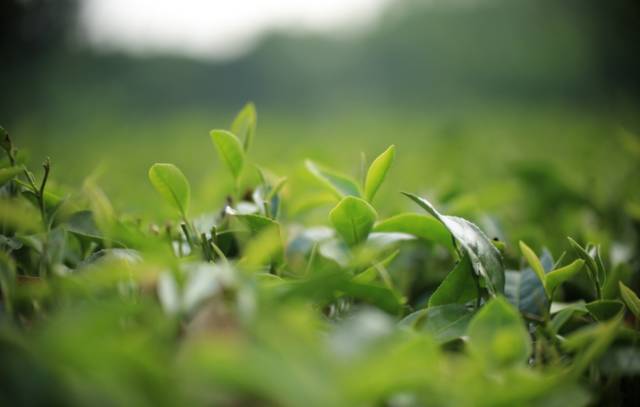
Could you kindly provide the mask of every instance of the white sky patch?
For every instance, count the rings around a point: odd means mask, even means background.
[[[363,29],[376,20],[393,0],[192,0],[84,0],[81,9],[81,21],[84,35],[91,44],[101,47],[122,49],[136,53],[176,53],[190,56],[219,59],[230,58],[246,53],[267,33],[274,30],[295,31],[307,31],[333,35],[337,33],[347,33]]]

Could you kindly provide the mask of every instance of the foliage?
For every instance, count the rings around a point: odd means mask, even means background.
[[[323,220],[319,226],[310,213],[291,208],[292,191],[286,179],[253,162],[249,149],[256,135],[256,109],[249,103],[233,121],[231,131],[213,130],[210,134],[219,159],[234,178],[223,204],[200,213],[191,209],[191,188],[186,176],[174,164],[153,164],[148,179],[157,192],[158,204],[174,207],[173,217],[160,223],[118,212],[91,178],[71,195],[48,179],[53,167],[47,159],[38,178],[3,129],[0,198],[0,356],[0,405],[80,405],[95,404],[142,405],[315,405],[319,406],[388,405],[577,405],[631,402],[640,370],[637,280],[638,245],[621,258],[612,245],[581,244],[570,238],[556,261],[548,248],[537,253],[523,241],[515,251],[512,238],[493,239],[502,232],[490,222],[444,213],[457,213],[455,201],[437,196],[432,202],[414,193],[397,194],[405,208],[417,203],[423,213],[400,211],[387,217],[373,204],[397,154],[393,145],[376,158],[358,179],[307,160],[310,175]],[[633,210],[615,219],[627,230],[638,226]],[[531,195],[532,211],[549,204],[544,197]],[[621,233],[616,240],[633,245],[635,236]],[[584,240],[585,230],[578,228],[575,235]]]

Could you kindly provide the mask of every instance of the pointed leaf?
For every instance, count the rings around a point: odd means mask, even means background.
[[[520,241],[519,245],[522,252],[529,265],[541,282],[548,295],[549,291],[547,287],[544,269],[539,259],[533,250],[522,241]]]
[[[451,235],[444,225],[438,220],[430,216],[414,213],[403,213],[381,221],[374,226],[373,232],[397,232],[410,234],[422,239],[432,241],[440,244],[450,249],[454,249]]]
[[[190,200],[190,186],[186,178],[179,168],[172,164],[162,163],[155,163],[150,169],[148,174],[150,181],[156,190],[163,196],[166,201],[177,209],[183,218],[187,216]]]
[[[505,278],[501,255],[494,245],[478,227],[472,223],[462,218],[440,214],[427,200],[410,193],[403,193],[432,215],[442,222],[462,248],[464,252],[468,254],[475,273],[482,277],[482,282],[490,294],[494,296],[504,292]]]
[[[340,201],[336,207],[332,209],[329,216],[331,222],[336,230],[350,247],[365,241],[372,228],[378,214],[371,205],[362,199],[349,196]]]
[[[391,145],[388,149],[375,159],[368,169],[364,185],[364,198],[371,203],[375,195],[385,178],[387,174],[395,156],[395,146]]]
[[[451,271],[432,295],[429,300],[428,305],[430,307],[449,304],[464,304],[478,297],[477,283],[474,279],[472,267],[468,255],[465,255],[461,261],[456,266],[453,271]]]
[[[633,291],[628,287],[620,281],[619,284],[621,297],[628,308],[630,310],[637,320],[640,320],[640,300],[634,291]]]
[[[248,102],[242,109],[233,120],[230,130],[234,134],[241,140],[243,140],[244,152],[248,151],[253,141],[255,133],[257,121],[257,116],[255,106],[252,102]]]
[[[220,157],[236,180],[238,179],[243,168],[244,162],[244,151],[241,143],[235,135],[225,130],[211,130],[210,136],[218,152]]]
[[[605,321],[616,317],[623,313],[624,308],[624,304],[620,301],[616,300],[597,300],[586,304],[586,307],[589,312],[596,320],[601,321]]]
[[[523,321],[518,311],[509,304],[504,297],[496,297],[483,306],[470,323],[467,333],[469,337],[469,348],[472,354],[489,365],[495,367],[519,365],[525,364],[531,352],[531,339],[526,329]]]
[[[585,262],[581,259],[578,259],[568,265],[552,271],[546,275],[546,286],[550,296],[557,287],[565,281],[569,279],[583,268]]]
[[[308,171],[339,199],[348,196],[353,196],[360,197],[361,193],[358,184],[350,177],[320,167],[310,160],[306,160],[305,164]]]

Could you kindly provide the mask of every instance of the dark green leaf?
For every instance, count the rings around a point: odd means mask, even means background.
[[[413,194],[407,193],[403,193],[443,223],[463,249],[469,256],[474,270],[481,277],[484,284],[489,293],[494,296],[504,292],[505,279],[502,258],[499,252],[482,231],[474,224],[464,219],[458,217],[442,215],[426,200]]]
[[[464,304],[478,297],[477,283],[474,278],[473,271],[468,255],[464,255],[462,259],[456,266],[447,276],[432,295],[429,300],[428,307],[450,304]]]
[[[623,312],[624,308],[624,304],[617,300],[598,300],[586,304],[586,307],[589,312],[596,320],[600,321],[604,321],[609,320],[619,315]]]
[[[621,297],[629,310],[630,310],[637,320],[640,320],[640,300],[636,294],[628,287],[620,281],[619,283],[620,293]]]

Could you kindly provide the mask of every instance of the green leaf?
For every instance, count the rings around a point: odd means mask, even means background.
[[[380,261],[369,267],[362,272],[356,275],[353,279],[353,281],[361,283],[370,283],[374,281],[381,274],[380,269],[386,268],[397,257],[400,252],[399,250],[396,250]]]
[[[415,322],[415,326],[421,330],[430,333],[438,343],[445,343],[463,337],[474,314],[473,311],[460,304],[448,304],[428,308],[423,315],[419,315],[419,319]]]
[[[598,266],[594,258],[581,246],[574,240],[570,237],[568,237],[570,244],[576,253],[581,259],[585,261],[590,278],[596,288],[596,291],[599,297],[601,287],[598,276]]]
[[[541,281],[531,267],[518,271],[506,271],[505,275],[506,279],[505,290],[505,295],[511,304],[518,308],[521,313],[527,317],[542,318],[548,312],[549,306],[549,299]],[[547,250],[544,250],[540,258],[541,265],[546,273],[550,272],[553,267],[554,263],[552,256]]]
[[[190,201],[190,186],[186,178],[179,168],[172,164],[162,163],[157,163],[151,166],[148,175],[151,183],[154,187],[163,197],[166,201],[177,209],[183,218],[186,218]]]
[[[474,279],[472,267],[468,255],[465,255],[452,271],[449,273],[429,299],[428,306],[430,307],[449,304],[464,304],[478,297],[477,283]]]
[[[393,290],[387,287],[372,283],[361,283],[352,279],[351,281],[345,283],[338,289],[347,295],[375,306],[391,314],[398,314],[402,309],[403,305],[401,296]]]
[[[248,151],[253,141],[256,129],[257,117],[255,106],[252,102],[248,102],[241,110],[234,119],[230,129],[232,133],[236,135],[239,139],[243,140],[244,152]]]
[[[410,234],[422,239],[438,243],[450,249],[454,249],[453,242],[451,235],[444,225],[436,219],[430,216],[414,213],[403,213],[378,222],[373,229],[374,232],[397,232]]]
[[[522,241],[520,241],[519,245],[522,252],[530,266],[537,276],[543,285],[548,296],[549,294],[549,290],[546,282],[545,271],[539,259],[533,250]]]
[[[612,319],[622,314],[624,309],[624,305],[621,301],[615,300],[597,300],[586,304],[586,307],[589,312],[596,320],[600,321],[604,321]]]
[[[279,228],[279,223],[271,218],[262,215],[256,214],[242,214],[230,209],[227,209],[227,212],[231,215],[242,221],[249,229],[253,234],[258,233],[262,231],[266,228],[274,227],[274,226]]]
[[[241,143],[235,135],[225,130],[212,130],[210,133],[211,138],[218,152],[220,157],[236,180],[239,178],[244,164],[244,151]]]
[[[630,310],[637,320],[640,320],[640,300],[634,291],[633,291],[623,283],[620,280],[619,284],[621,297],[629,310]]]
[[[561,328],[576,314],[580,315],[585,314],[589,312],[584,301],[580,301],[580,302],[572,304],[564,308],[555,314],[550,323],[550,328],[555,334],[559,333]]]
[[[556,287],[557,287],[565,281],[569,279],[577,273],[582,269],[584,265],[584,261],[582,259],[578,259],[573,262],[563,267],[556,269],[552,271],[546,275],[546,289],[548,290],[549,296],[551,296]]]
[[[365,241],[373,226],[377,216],[375,209],[368,203],[360,198],[349,196],[341,200],[337,206],[332,209],[329,215],[330,221],[336,230],[350,247]]]
[[[371,203],[375,195],[384,180],[395,157],[395,146],[391,145],[388,149],[376,158],[370,166],[365,179],[364,188],[364,198]]]
[[[14,178],[18,175],[23,172],[23,167],[17,166],[12,167],[0,168],[0,186],[2,186],[13,179]]]
[[[469,337],[469,348],[472,354],[484,361],[490,366],[499,367],[525,364],[531,352],[531,339],[526,329],[523,321],[518,311],[509,304],[504,297],[496,297],[483,306],[470,323],[467,333]]]
[[[310,160],[306,160],[305,164],[308,171],[339,199],[348,196],[360,197],[361,195],[360,189],[357,183],[352,178],[320,167]]]
[[[482,282],[489,293],[493,296],[504,293],[505,277],[504,268],[500,253],[492,243],[480,229],[472,223],[459,217],[442,215],[426,200],[411,193],[402,193],[442,222],[462,248],[464,252],[468,254],[475,273],[482,278]]]

